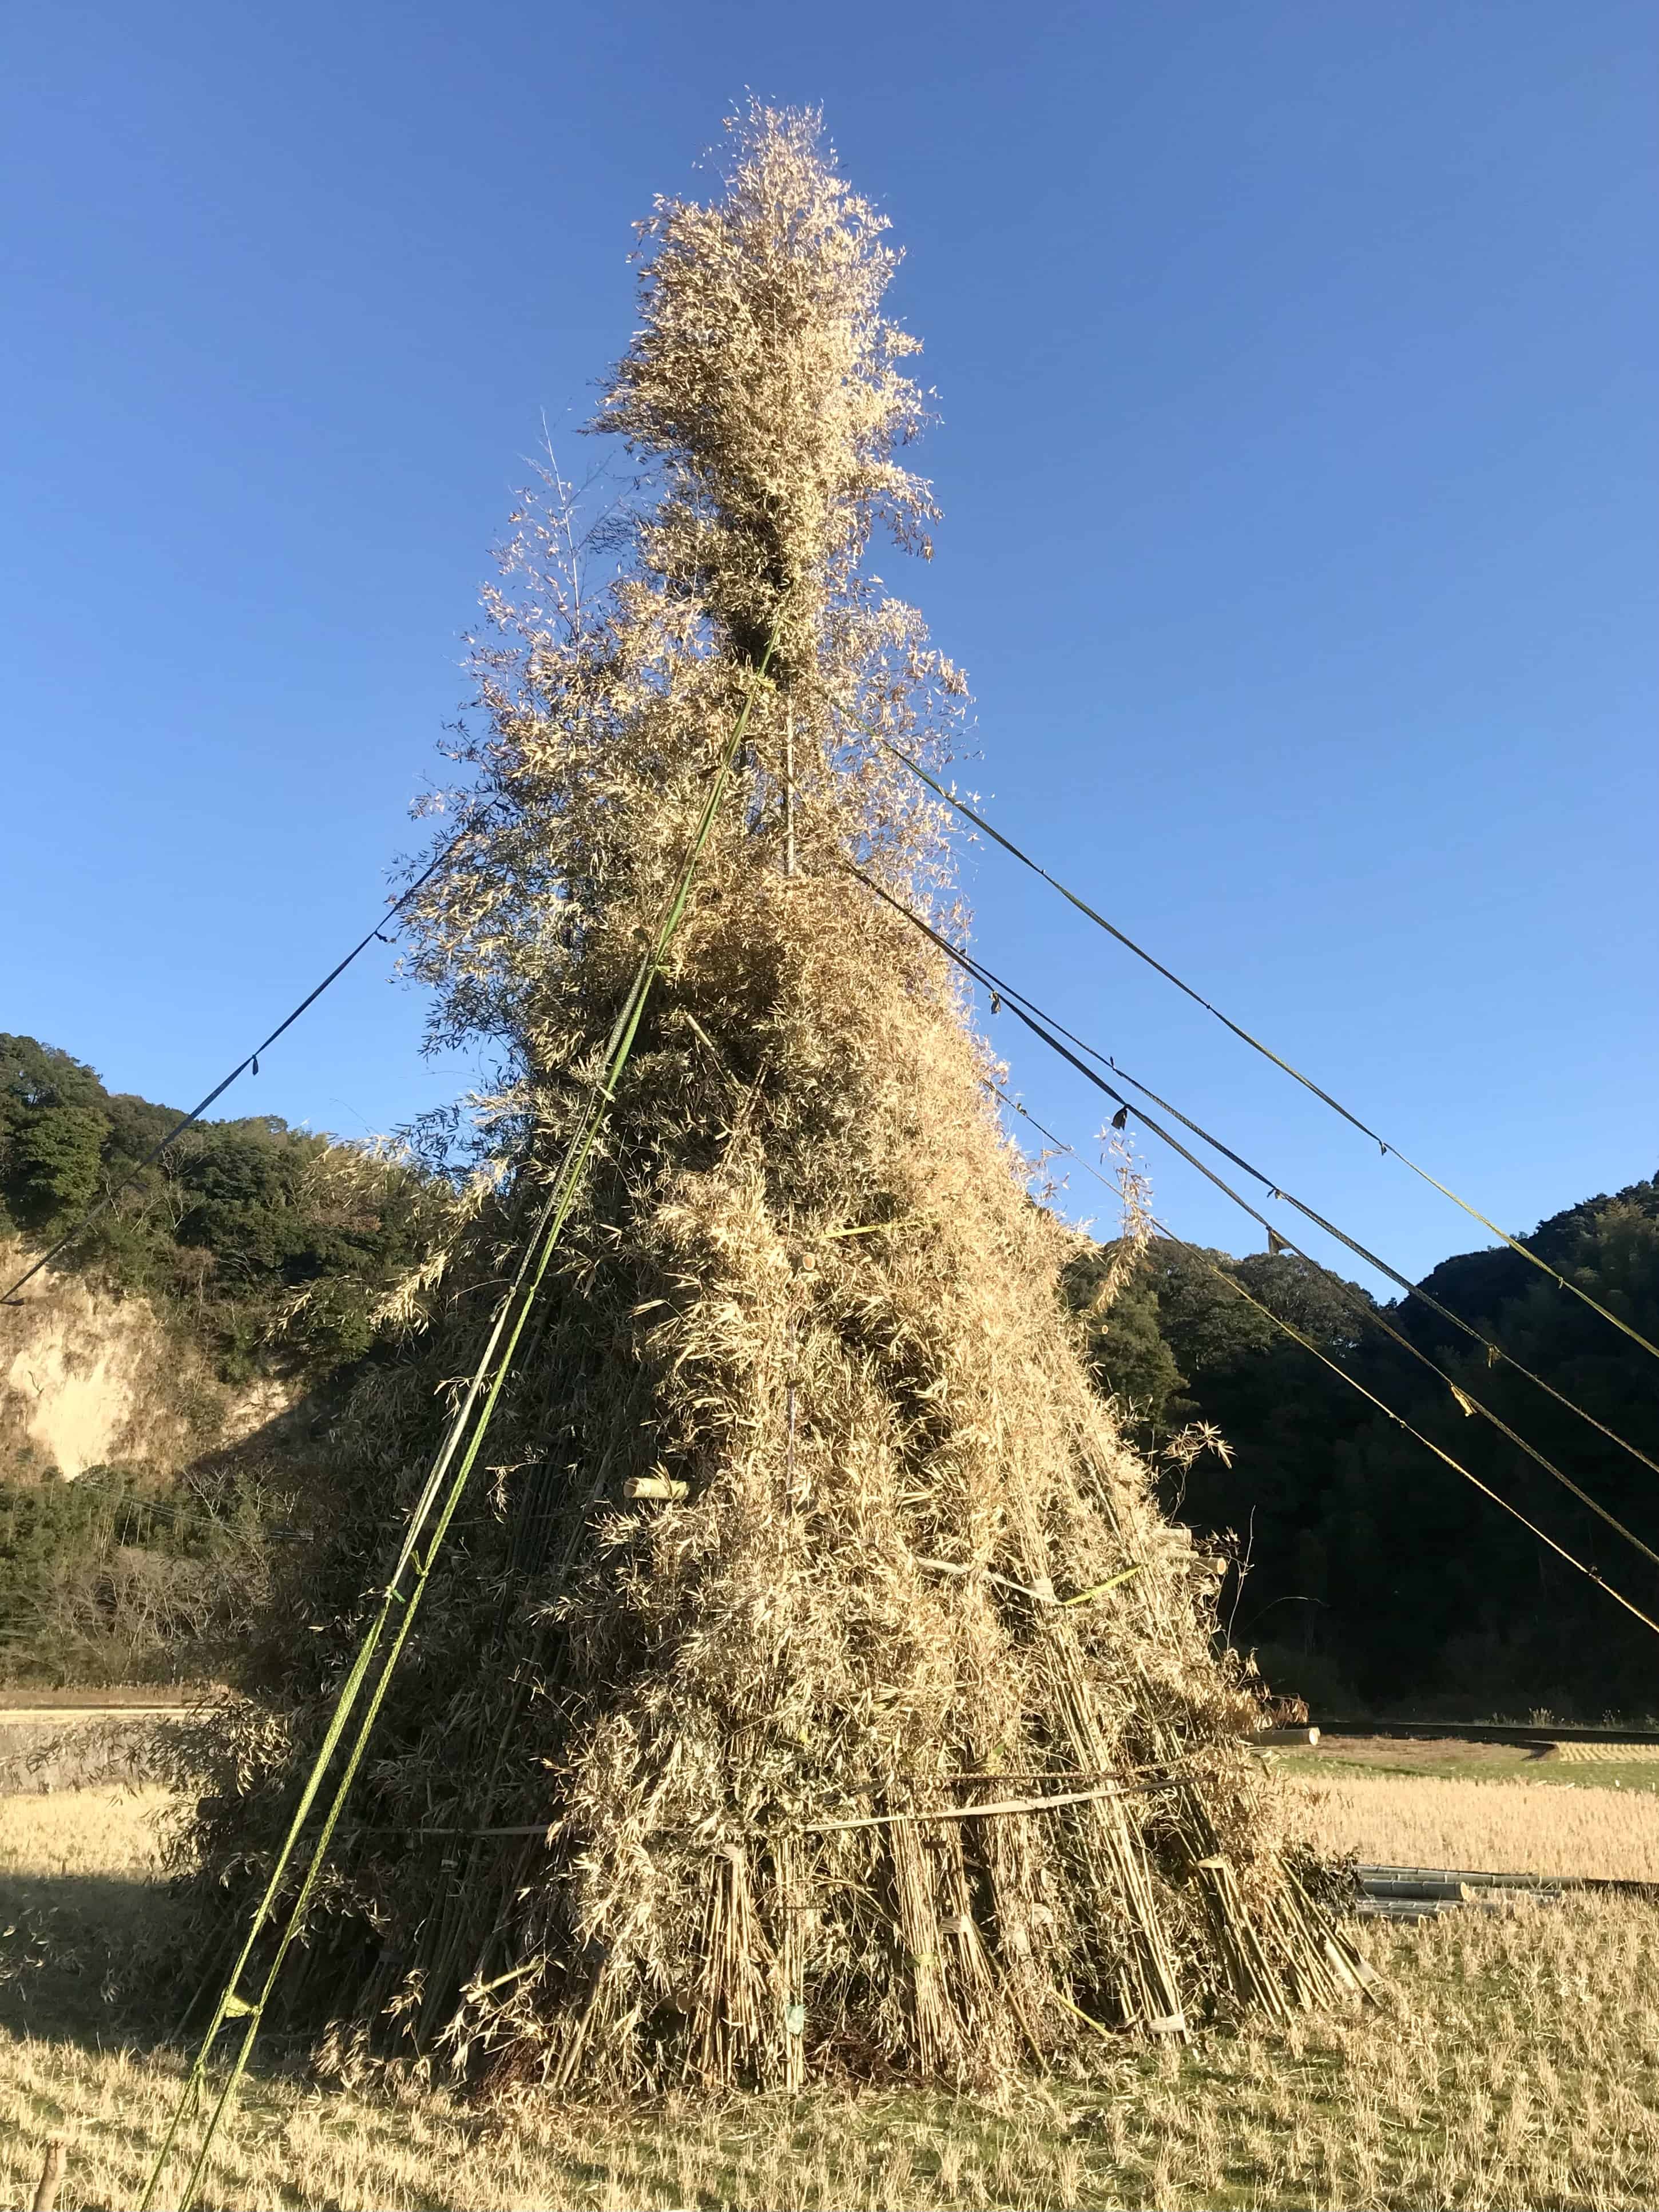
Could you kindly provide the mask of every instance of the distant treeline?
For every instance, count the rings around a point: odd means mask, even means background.
[[[386,1287],[421,1258],[440,1216],[443,1191],[406,1158],[293,1129],[276,1115],[199,1123],[171,1146],[75,1245],[62,1264],[96,1274],[117,1290],[143,1291],[188,1324],[226,1381],[241,1381],[264,1365],[301,1369],[315,1378],[366,1352],[372,1339],[371,1312]],[[0,1228],[13,1227],[36,1245],[46,1243],[122,1181],[182,1116],[178,1109],[106,1090],[96,1073],[61,1049],[28,1036],[0,1033]]]
[[[1212,1422],[1232,1451],[1230,1467],[1213,1450],[1167,1473],[1168,1502],[1194,1526],[1229,1541],[1246,1571],[1224,1597],[1237,1644],[1259,1649],[1268,1680],[1330,1711],[1359,1700],[1376,1711],[1425,1700],[1449,1712],[1659,1713],[1659,1641],[1326,1369],[1218,1279],[1230,1276],[1653,1616],[1659,1619],[1659,1572],[1365,1318],[1374,1304],[1359,1287],[1287,1255],[1230,1255],[1154,1243],[1091,1334],[1098,1380],[1131,1408],[1139,1442],[1155,1453],[1185,1424]],[[1500,1247],[1444,1260],[1420,1287],[1617,1433],[1659,1462],[1659,1363],[1516,1253]],[[1659,1552],[1659,1477],[1411,1296],[1382,1309],[1393,1326]],[[1556,1214],[1522,1242],[1651,1340],[1659,1343],[1659,1184],[1647,1180]],[[1075,1261],[1066,1287],[1074,1306],[1086,1311],[1115,1249],[1109,1245]]]
[[[57,1264],[110,1292],[146,1297],[170,1338],[199,1350],[223,1384],[268,1375],[312,1390],[366,1355],[375,1338],[375,1312],[390,1290],[426,1257],[445,1220],[450,1186],[404,1156],[295,1130],[274,1115],[197,1124],[136,1179]],[[96,1468],[70,1482],[28,1446],[0,1468],[0,1679],[93,1684],[198,1678],[230,1663],[264,1600],[289,1502],[283,1454],[212,1453],[174,1482],[151,1468]],[[64,1050],[27,1036],[0,1034],[0,1223],[39,1250],[118,1185],[182,1117],[178,1109],[107,1090],[94,1072]]]
[[[1097,1380],[1121,1402],[1134,1439],[1161,1465],[1167,1505],[1235,1553],[1243,1571],[1223,1595],[1235,1643],[1257,1650],[1270,1682],[1323,1706],[1428,1705],[1461,1712],[1659,1713],[1659,1642],[1304,1351],[1223,1280],[1237,1283],[1657,1619],[1659,1573],[1367,1321],[1379,1309],[1360,1287],[1288,1255],[1231,1255],[1154,1242],[1088,1330]],[[450,1186],[405,1157],[343,1144],[260,1116],[197,1126],[124,1194],[65,1262],[152,1301],[233,1382],[266,1370],[319,1382],[368,1353],[387,1289],[426,1257],[446,1216]],[[246,1613],[264,1571],[257,1533],[278,1502],[214,1483],[163,1498],[108,1469],[75,1501],[38,1495],[38,1474],[0,1469],[0,1607],[13,1620],[0,1668],[82,1680],[191,1669],[170,1644],[204,1648]],[[118,1183],[178,1119],[177,1110],[117,1093],[68,1053],[27,1037],[0,1035],[0,1222],[42,1243]],[[1513,1252],[1499,1248],[1443,1261],[1422,1287],[1613,1429],[1659,1461],[1659,1364]],[[1659,1478],[1411,1297],[1381,1310],[1400,1330],[1658,1551]],[[1659,1185],[1649,1180],[1557,1214],[1524,1241],[1564,1274],[1659,1342]],[[1073,1306],[1087,1316],[1119,1248],[1081,1251],[1064,1284]],[[1230,1449],[1164,1458],[1171,1438],[1211,1423]]]

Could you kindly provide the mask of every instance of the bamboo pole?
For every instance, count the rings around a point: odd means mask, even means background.
[[[230,1975],[174,2107],[141,2201],[140,2212],[150,2211],[186,2112],[200,2093],[213,2044],[227,2020],[246,2023],[205,2128],[179,2199],[179,2212],[191,2212],[220,2128],[235,2095],[288,1951],[298,1934],[386,1694],[471,1473],[532,1305],[575,1200],[579,1184],[633,1048],[647,1005],[686,910],[702,855],[742,747],[754,705],[775,651],[782,616],[780,612],[721,756],[673,895],[644,954],[607,1042],[604,1064],[564,1152],[550,1192],[523,1248],[517,1271],[405,1529],[395,1565],[336,1702],[323,1741]],[[377,1676],[264,1977],[251,1999],[237,1987],[275,1911],[282,1882],[296,1854],[306,1821],[346,1735],[349,1719],[372,1670]],[[401,1617],[383,1656],[375,1663],[395,1608]]]
[[[927,1811],[891,1813],[812,1824],[797,1832],[805,1835],[818,1835],[888,1826],[956,1821],[996,1816],[1022,1815],[1127,1796],[1186,1788],[1186,1778],[1137,1783],[1119,1784],[1095,1789]]]
[[[791,878],[796,875],[796,799],[794,775],[793,714],[791,704],[786,710],[785,750],[785,778],[786,876]]]
[[[54,2135],[47,2141],[40,2175],[33,2200],[32,2212],[53,2212],[64,2172],[65,2151],[64,2138]]]

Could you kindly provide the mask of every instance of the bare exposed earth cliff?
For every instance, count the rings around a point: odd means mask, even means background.
[[[235,1443],[287,1409],[292,1394],[268,1379],[236,1389],[218,1382],[200,1350],[178,1331],[167,1329],[143,1296],[110,1296],[78,1278],[47,1273],[27,1285],[14,1304],[0,1306],[0,1468],[19,1474],[54,1469],[71,1479],[100,1464],[173,1474],[204,1451]],[[15,1243],[0,1243],[0,1266],[12,1274],[21,1256]]]

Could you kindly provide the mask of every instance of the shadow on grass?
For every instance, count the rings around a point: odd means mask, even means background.
[[[170,2040],[157,1999],[167,1939],[174,1926],[174,1906],[163,1883],[134,1875],[0,1872],[0,2031],[102,2050],[118,2045],[155,2045]]]

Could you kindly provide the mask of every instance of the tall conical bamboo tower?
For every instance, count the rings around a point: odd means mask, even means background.
[[[757,693],[740,772],[489,1441],[492,1468],[459,1519],[283,1994],[288,2014],[344,2062],[376,2053],[552,2085],[795,2084],[829,2069],[975,2080],[1130,2030],[1177,2035],[1218,2006],[1316,2003],[1354,1985],[1352,1966],[1287,1863],[1277,1797],[1242,1743],[1256,1698],[1214,1632],[1212,1565],[1167,1520],[1085,1375],[1055,1294],[1068,1244],[999,1127],[986,1056],[942,957],[869,884],[952,926],[943,825],[879,740],[936,749],[961,684],[862,561],[876,526],[923,550],[928,491],[896,459],[922,421],[905,337],[880,312],[894,264],[880,218],[838,178],[813,117],[756,110],[738,122],[723,192],[709,205],[662,202],[642,230],[641,325],[599,414],[648,471],[649,498],[611,576],[592,591],[528,521],[515,557],[537,573],[479,658],[488,727],[466,763],[497,805],[489,834],[436,879],[420,913],[420,957],[451,1033],[500,1040],[515,1073],[502,1109],[514,1171],[484,1190],[439,1273],[411,1288],[407,1340],[367,1368],[314,1473],[310,1510],[324,1530],[250,1669],[259,1698],[226,1726],[197,1828],[204,1913],[242,1908],[318,1735],[368,1586],[588,1079],[744,696]]]

